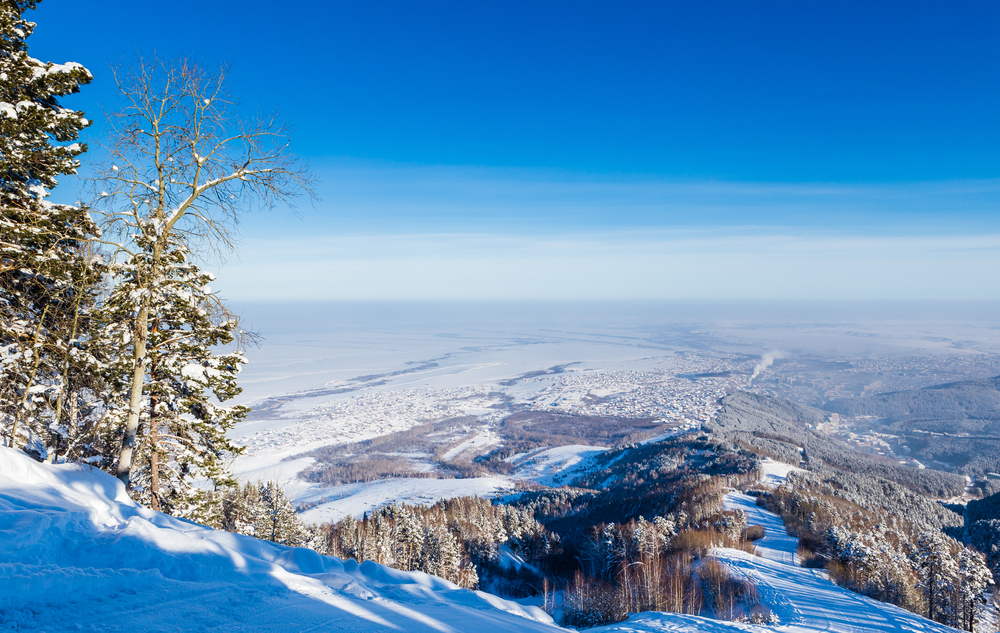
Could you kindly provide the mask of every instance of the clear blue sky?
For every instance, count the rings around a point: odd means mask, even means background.
[[[175,0],[164,2],[45,0],[31,17],[40,24],[29,43],[36,58],[85,63],[98,78],[69,104],[100,120],[98,103],[112,101],[106,65],[138,51],[232,63],[232,86],[248,105],[278,106],[297,129],[295,147],[319,172],[323,202],[295,221],[280,213],[246,222],[243,263],[227,265],[241,299],[307,292],[249,281],[265,273],[251,270],[282,239],[293,245],[300,235],[318,241],[303,261],[329,278],[324,297],[398,296],[404,290],[378,290],[401,284],[418,296],[550,296],[553,284],[496,282],[512,265],[534,260],[533,270],[556,270],[560,261],[598,262],[591,273],[555,275],[564,296],[729,296],[741,290],[752,296],[800,297],[823,270],[837,297],[1000,298],[998,244],[981,242],[1000,231],[1000,3],[844,2],[647,2],[243,2]],[[663,276],[677,278],[678,262],[654,255],[666,249],[709,259],[682,284],[657,282]],[[626,277],[656,276],[614,293],[595,289],[594,274],[610,266]],[[768,282],[738,281],[726,271],[755,259],[777,263]],[[892,267],[910,256],[941,276],[938,286],[913,278],[918,269]],[[801,255],[775,259],[776,239],[795,240]],[[957,289],[948,279],[975,269],[967,288]],[[810,259],[822,242],[830,249],[824,265]],[[462,267],[477,280],[450,278],[448,271]],[[704,238],[726,242],[720,251],[705,250]],[[848,258],[859,270],[830,271]],[[802,268],[804,279],[781,275],[787,268]],[[468,251],[477,238],[491,245]],[[415,277],[400,283],[402,267]],[[346,251],[363,253],[345,263]]]

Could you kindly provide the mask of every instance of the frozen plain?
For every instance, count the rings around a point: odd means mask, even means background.
[[[1000,333],[992,326],[990,306],[957,306],[918,310],[908,305],[780,305],[751,304],[381,303],[248,304],[242,308],[245,319],[265,337],[262,346],[248,351],[250,362],[240,380],[245,392],[239,401],[259,408],[233,435],[249,449],[233,466],[243,480],[279,480],[299,504],[327,500],[302,515],[308,521],[332,521],[394,501],[420,503],[461,494],[494,494],[527,479],[550,486],[568,482],[569,470],[604,447],[565,447],[523,462],[512,477],[452,480],[412,479],[324,487],[297,477],[315,461],[303,453],[320,447],[372,438],[430,421],[471,415],[487,427],[471,430],[460,446],[486,451],[500,442],[492,427],[508,413],[510,403],[536,410],[628,417],[654,416],[671,423],[694,426],[714,412],[717,397],[745,387],[762,354],[775,350],[804,364],[858,359],[873,366],[897,366],[904,377],[914,357],[933,366],[916,384],[929,384],[969,376],[982,377],[1000,372]],[[428,461],[417,469],[434,468]]]

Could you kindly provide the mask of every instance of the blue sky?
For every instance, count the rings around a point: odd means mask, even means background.
[[[297,129],[294,145],[319,174],[321,202],[295,218],[282,211],[246,219],[241,254],[222,269],[218,286],[235,298],[738,298],[1000,298],[1000,213],[1000,6],[995,3],[819,3],[353,2],[196,2],[144,3],[104,0],[100,4],[45,0],[31,18],[40,24],[30,42],[32,55],[51,61],[81,61],[96,74],[95,82],[68,103],[100,122],[100,104],[113,101],[106,65],[138,51],[232,63],[232,86],[248,106],[278,107]]]

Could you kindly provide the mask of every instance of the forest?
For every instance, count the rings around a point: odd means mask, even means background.
[[[831,401],[823,405],[823,409],[849,417],[868,416],[875,419],[866,422],[871,428],[880,432],[906,437],[915,458],[927,461],[937,461],[954,464],[962,473],[981,478],[988,472],[1000,472],[1000,376],[986,379],[956,382],[914,390],[888,393],[852,399]]]

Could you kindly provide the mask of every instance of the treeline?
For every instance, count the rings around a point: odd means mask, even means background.
[[[350,516],[339,522],[314,526],[313,544],[319,553],[347,559],[369,560],[405,571],[421,571],[441,577],[467,588],[479,588],[510,596],[535,595],[543,590],[543,569],[549,557],[561,551],[559,538],[539,524],[527,511],[509,506],[497,505],[478,497],[462,497],[436,503],[428,507],[394,504],[382,507],[358,520]]]
[[[842,499],[876,514],[882,514],[901,518],[913,524],[953,531],[960,528],[963,522],[962,517],[941,504],[916,493],[904,486],[869,475],[837,470],[824,469],[816,472],[792,472],[787,479],[788,485],[798,489]]]
[[[513,505],[530,509],[537,520],[564,537],[564,546],[570,547],[594,526],[610,523],[626,523],[641,516],[652,517],[683,512],[697,523],[720,511],[723,497],[728,489],[750,485],[759,479],[759,459],[757,455],[730,442],[713,440],[703,437],[699,439],[676,438],[645,445],[631,445],[610,450],[598,456],[595,467],[570,483],[573,487],[525,492],[504,501]]]
[[[987,563],[993,574],[995,583],[1000,584],[1000,493],[995,493],[983,499],[971,501],[967,504],[964,517],[965,521],[965,535],[971,544],[985,555]]]
[[[89,122],[83,113],[60,106],[59,101],[93,79],[82,65],[43,63],[29,56],[26,40],[36,27],[22,15],[38,3],[33,0],[0,3],[0,103],[17,105],[0,119],[0,436],[5,446],[21,450],[39,460],[86,462],[119,476],[134,499],[153,508],[208,523],[217,519],[219,495],[205,493],[203,485],[219,490],[235,484],[225,467],[240,450],[226,435],[248,412],[247,407],[221,405],[241,392],[235,381],[245,359],[237,348],[253,339],[211,287],[214,277],[196,264],[201,248],[221,256],[233,249],[233,230],[243,209],[253,206],[270,206],[309,191],[310,176],[288,152],[286,132],[278,119],[241,120],[225,87],[225,71],[209,72],[186,60],[167,62],[151,57],[111,72],[124,106],[108,113],[105,161],[89,165],[94,196],[80,206],[55,204],[46,200],[58,177],[77,173],[86,145],[76,141]]]
[[[315,531],[303,525],[281,487],[275,481],[263,483],[259,482],[235,486],[220,496],[219,503],[222,511],[210,527],[257,538],[288,546],[316,548]]]
[[[851,590],[876,599],[894,604],[947,625],[972,631],[987,603],[987,591],[994,582],[983,555],[935,529],[912,523],[891,511],[873,511],[837,496],[806,491],[797,487],[803,483],[791,481],[772,493],[763,493],[759,498],[760,504],[783,517],[790,533],[800,539],[800,554],[807,566],[825,567],[834,581]]]

